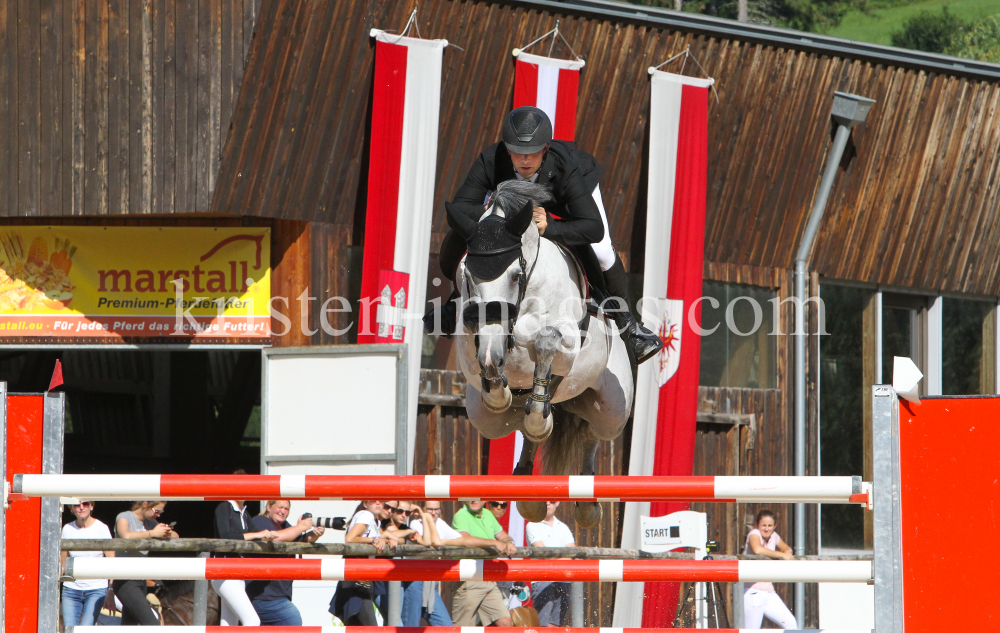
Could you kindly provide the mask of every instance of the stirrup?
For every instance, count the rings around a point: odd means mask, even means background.
[[[637,322],[634,322],[633,326],[627,330],[624,341],[630,349],[637,365],[641,364],[656,355],[663,347],[663,342],[660,338]]]

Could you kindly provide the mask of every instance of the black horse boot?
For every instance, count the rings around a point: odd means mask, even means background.
[[[449,339],[456,330],[457,322],[457,301],[459,294],[457,290],[453,290],[446,302],[437,309],[432,305],[424,315],[423,320],[425,332],[429,334],[440,334]],[[439,251],[439,263],[443,276],[454,284],[454,273],[466,250],[466,240],[456,231],[452,228],[445,236]],[[440,310],[440,332],[435,331],[435,318],[438,310]]]
[[[637,365],[642,363],[658,353],[663,346],[663,342],[657,335],[650,331],[637,321],[631,311],[629,297],[627,276],[620,258],[616,255],[615,264],[608,270],[604,272],[604,279],[608,294],[607,304],[611,306],[617,304],[618,309],[608,311],[621,332],[621,336]]]
[[[436,307],[432,304],[423,317],[424,330],[428,334],[435,334],[440,335],[447,339],[451,338],[457,327],[457,300],[459,297],[457,290],[453,290],[451,294],[442,306]],[[436,319],[439,313],[440,317],[440,330],[436,331]]]

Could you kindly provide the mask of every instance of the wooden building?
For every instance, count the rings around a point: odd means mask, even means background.
[[[893,354],[918,359],[927,393],[996,393],[996,307],[1000,289],[1000,156],[1000,67],[604,0],[423,0],[418,8],[421,33],[458,44],[444,53],[435,209],[451,196],[479,148],[495,141],[514,92],[512,50],[555,26],[588,62],[581,76],[577,141],[606,167],[602,188],[613,238],[639,288],[643,269],[649,88],[647,69],[688,47],[698,62],[674,70],[715,77],[717,97],[709,102],[709,177],[705,258],[706,294],[726,300],[749,293],[765,303],[790,297],[793,260],[832,139],[830,108],[834,90],[877,100],[866,122],[853,130],[809,263],[811,293],[826,301],[825,336],[809,335],[808,473],[870,475],[870,445],[865,443],[866,385],[889,378]],[[271,339],[272,346],[351,343],[352,335],[335,339],[319,327],[319,305],[329,296],[359,297],[374,54],[369,29],[402,29],[415,4],[414,0],[197,0],[4,0],[0,2],[0,217],[5,225],[262,226],[271,228],[272,295],[290,297],[285,315],[310,327]],[[70,399],[105,394],[76,411],[67,451],[67,469],[93,469],[99,459],[125,472],[224,471],[253,457],[254,354],[221,345],[209,352],[118,350],[37,349],[38,341],[6,338],[0,351],[0,376],[16,390],[42,390],[54,357],[76,352],[80,369],[67,382]],[[699,473],[784,475],[793,473],[791,306],[778,302],[780,332],[705,340],[696,468]],[[448,341],[428,341],[416,472],[479,473],[484,448],[464,418]],[[861,510],[809,508],[809,554],[830,546],[862,549]],[[712,535],[728,554],[740,549],[755,506],[709,508]],[[589,589],[588,625],[610,625],[610,587]],[[618,538],[617,510],[577,542],[611,547]],[[627,434],[602,449],[601,472],[620,474],[629,439]],[[219,418],[210,451],[183,452],[202,419]],[[431,249],[431,278],[446,225],[443,212],[436,214]],[[124,443],[119,425],[129,415],[141,418],[144,430]],[[780,532],[793,534],[791,507],[777,507]],[[821,320],[811,303],[808,332],[816,333]],[[333,327],[348,327],[352,315],[337,314]],[[320,301],[294,302],[305,290]],[[169,389],[155,377],[174,376]]]

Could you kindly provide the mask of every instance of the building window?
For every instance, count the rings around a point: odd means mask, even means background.
[[[776,387],[776,336],[771,335],[774,328],[774,306],[775,292],[769,288],[721,282],[707,281],[702,285],[705,298],[702,302],[702,329],[710,333],[703,336],[701,342],[700,386],[771,389]]]
[[[992,394],[996,392],[995,375],[995,345],[994,302],[948,298],[943,299],[942,332],[942,392],[946,395],[963,395]]]
[[[820,474],[826,476],[852,476],[861,474],[864,468],[863,423],[863,350],[864,309],[872,291],[857,288],[824,284],[821,288],[820,295],[825,307],[825,330],[829,335],[820,337],[820,361],[819,396]],[[864,514],[857,506],[824,504],[821,509],[821,543],[823,548],[864,549]]]

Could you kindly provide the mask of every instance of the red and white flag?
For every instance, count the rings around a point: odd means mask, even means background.
[[[515,87],[512,107],[531,106],[538,107],[548,115],[553,125],[553,136],[555,140],[575,141],[575,131],[580,71],[586,63],[582,60],[574,61],[544,57],[518,52],[515,70]]]
[[[513,107],[534,106],[546,112],[552,122],[555,140],[574,141],[580,69],[586,64],[583,60],[574,61],[541,57],[519,51],[516,63]],[[492,475],[510,475],[517,462],[524,440],[521,432],[515,432],[505,437],[490,441],[488,473]],[[501,520],[501,524],[518,546],[525,546],[524,540],[526,522],[517,510],[516,504],[511,504],[509,511]],[[535,472],[537,473],[540,459],[536,459]]]
[[[659,334],[665,345],[658,356],[639,367],[628,475],[691,475],[693,469],[700,353],[700,339],[694,327],[700,327],[706,207],[708,94],[713,80],[704,80],[652,70],[648,196],[642,317],[646,326]],[[672,627],[678,601],[679,583],[619,583],[617,592],[614,627]],[[626,504],[621,547],[636,550],[640,545],[640,516],[660,516],[687,509],[687,503],[632,503]]]
[[[423,330],[420,319],[425,301],[438,139],[442,59],[447,40],[428,40],[396,36],[373,28],[371,35],[376,41],[370,157],[364,246],[358,343],[406,343],[408,347],[408,376],[419,376]],[[414,447],[419,381],[412,379],[408,381],[409,447]]]

